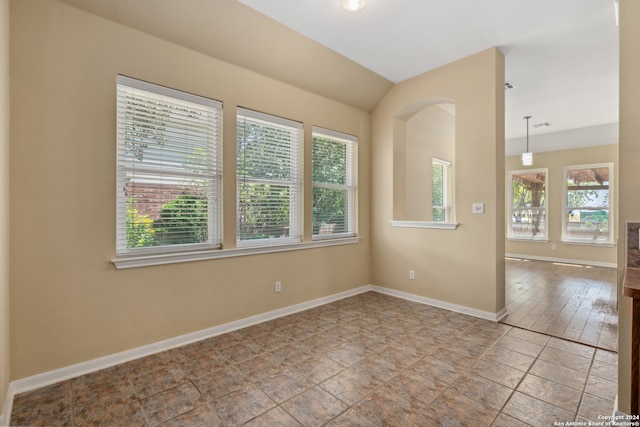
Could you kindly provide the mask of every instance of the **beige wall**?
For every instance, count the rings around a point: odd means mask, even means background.
[[[490,49],[395,85],[372,113],[372,190],[372,275],[374,284],[491,313],[498,313],[504,305],[504,58],[498,50]],[[397,170],[401,164],[393,155],[405,156],[401,149],[394,152],[394,130],[396,121],[400,116],[406,120],[407,111],[418,112],[431,99],[446,99],[455,101],[456,111],[455,177],[457,220],[461,225],[455,230],[441,230],[392,227],[389,222],[393,219],[394,207],[394,192],[402,192],[404,170]],[[485,214],[471,214],[473,202],[485,203]],[[415,270],[415,280],[409,280],[409,270]]]
[[[640,221],[640,197],[638,197],[638,183],[640,179],[640,103],[640,82],[637,78],[640,74],[640,28],[637,24],[640,20],[640,3],[636,0],[620,0],[620,101],[619,186],[619,215],[620,221],[619,238],[620,246],[619,256],[620,278],[621,280],[626,256],[624,250],[626,243],[625,223],[629,221]],[[629,414],[630,404],[630,379],[631,365],[630,361],[631,349],[631,299],[619,293],[619,329],[618,377],[619,409]]]
[[[0,398],[6,389],[9,373],[9,347],[12,360],[11,379],[17,379],[371,283],[493,313],[504,307],[504,70],[504,58],[493,48],[395,86],[370,116],[365,113],[57,3],[11,0],[11,30],[11,196],[11,347],[7,341],[8,281],[0,276]],[[359,228],[362,241],[356,245],[116,271],[109,261],[115,254],[115,73],[120,73],[222,100],[225,106],[225,159],[234,163],[234,114],[237,104],[305,122],[307,137],[313,124],[360,136]],[[456,200],[460,225],[456,231],[392,228],[394,188],[393,122],[400,112],[431,97],[456,100]],[[639,219],[640,206],[632,183],[637,181],[640,93],[635,77],[640,71],[638,52],[640,6],[633,0],[621,0],[621,62],[620,221]],[[628,411],[629,333],[629,302],[622,299],[620,315],[620,403]],[[0,163],[7,155],[7,108],[0,107]],[[234,179],[225,173],[225,216],[233,218]],[[0,100],[6,100],[7,64],[0,49]],[[233,245],[233,221],[225,222],[225,245]],[[485,202],[485,215],[471,215],[473,202]],[[0,0],[0,24],[7,21],[8,0]],[[7,206],[0,208],[0,242],[7,244],[2,228]],[[283,280],[283,293],[273,294],[274,280]],[[7,252],[0,246],[0,265],[8,260]],[[408,281],[408,269],[416,270],[416,280]],[[0,177],[0,195],[8,181]],[[308,238],[310,216],[307,212],[305,230]]]
[[[10,378],[10,363],[9,310],[9,188],[9,70],[9,0],[0,0],[0,417],[3,412],[3,407]]]
[[[335,293],[370,283],[370,188],[370,118],[369,114],[127,28],[54,1],[15,1],[11,2],[11,22],[21,23],[11,28],[11,112],[11,233],[11,379],[18,379]],[[109,260],[115,257],[115,78],[118,73],[224,101],[224,155],[227,162],[224,177],[225,246],[233,246],[235,191],[233,168],[235,157],[235,107],[242,106],[304,122],[308,137],[312,124],[359,136],[359,229],[362,241],[353,245],[122,270],[116,270]],[[275,280],[282,280],[283,291],[276,295],[273,288]],[[310,189],[310,168],[305,169],[307,195]],[[307,211],[305,231],[310,231],[310,217]],[[311,159],[308,147],[305,160]]]
[[[547,221],[549,242],[530,242],[507,239],[506,244],[506,253],[543,258],[581,261],[599,264],[615,265],[617,261],[617,249],[613,247],[596,247],[592,245],[562,244],[561,239],[562,235],[563,203],[563,167],[568,166],[611,162],[614,164],[613,203],[613,216],[616,217],[616,211],[617,197],[615,197],[617,180],[614,180],[618,170],[617,160],[618,144],[610,144],[589,148],[538,153],[534,153],[534,164],[530,167],[522,167],[520,155],[506,158],[506,218],[509,218],[509,171],[548,168],[548,183],[547,200],[548,206]],[[557,246],[555,250],[551,249],[553,245]],[[618,225],[614,223],[614,229]]]
[[[438,105],[426,108],[412,116],[410,120],[406,121],[405,142],[405,217],[396,219],[427,221],[432,221],[432,190],[431,186],[432,178],[432,158],[437,158],[455,163],[455,107],[450,104],[447,110]],[[403,143],[394,140],[394,144]]]

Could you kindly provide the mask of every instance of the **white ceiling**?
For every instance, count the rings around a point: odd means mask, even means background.
[[[505,93],[506,155],[514,155],[523,150],[526,127],[524,116],[530,115],[531,151],[547,151],[584,146],[617,143],[618,101],[618,31],[613,0],[370,0],[362,13],[350,14],[341,9],[339,0],[57,0],[69,5],[197,51],[366,111],[371,111],[393,84],[491,47],[497,46],[505,55],[506,79],[518,87]],[[537,128],[533,125],[546,122],[552,126]]]
[[[506,92],[506,139],[522,137],[527,131],[524,116],[531,115],[530,135],[616,123],[618,119],[618,29],[616,25],[614,0],[369,0],[364,10],[357,14],[349,14],[341,9],[339,0],[237,0],[261,13],[394,82],[399,82],[496,45],[506,57],[506,80],[514,83],[518,88]],[[549,127],[533,127],[544,122],[551,123]]]

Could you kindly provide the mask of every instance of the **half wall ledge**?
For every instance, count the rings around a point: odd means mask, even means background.
[[[454,230],[461,224],[457,223],[448,223],[425,221],[411,221],[391,220],[390,223],[393,227],[414,228],[437,229]]]

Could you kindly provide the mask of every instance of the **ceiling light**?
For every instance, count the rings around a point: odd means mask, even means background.
[[[527,124],[526,145],[526,152],[522,152],[522,165],[525,166],[531,166],[533,163],[533,156],[531,152],[529,152],[529,120],[532,116],[525,116],[524,119],[526,120]]]
[[[361,11],[365,6],[366,4],[366,0],[341,0],[342,6],[347,12],[354,13]]]

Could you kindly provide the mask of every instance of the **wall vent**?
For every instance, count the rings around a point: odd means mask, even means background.
[[[511,90],[516,88],[517,86],[511,82],[510,81],[506,81],[508,82],[505,82],[505,90]]]
[[[548,122],[544,122],[540,123],[531,125],[535,128],[545,127],[549,127],[552,125]]]

